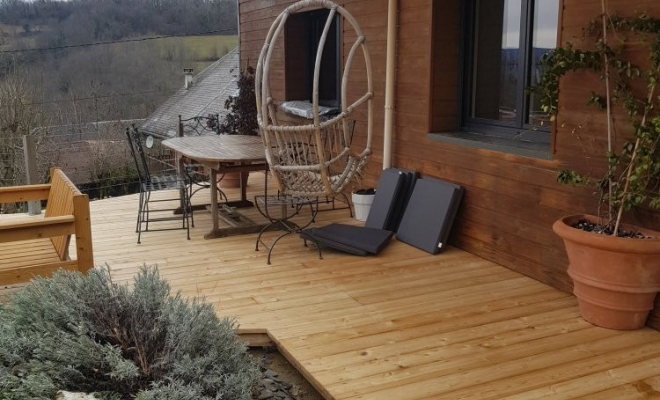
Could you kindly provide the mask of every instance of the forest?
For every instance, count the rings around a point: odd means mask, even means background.
[[[197,72],[219,58],[234,47],[237,26],[236,2],[232,0],[76,0],[66,1],[44,0],[0,0],[0,82],[20,82],[31,101],[26,102],[44,104],[44,113],[57,124],[119,119],[143,118],[182,84],[182,68],[194,68]]]
[[[82,126],[105,121],[127,121],[145,118],[183,85],[183,68],[194,68],[196,74],[237,46],[237,2],[232,0],[0,0],[0,185],[16,182],[21,135],[46,135],[49,127]]]

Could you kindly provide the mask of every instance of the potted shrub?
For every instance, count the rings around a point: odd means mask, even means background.
[[[237,94],[228,98],[225,103],[225,107],[228,111],[224,121],[219,125],[218,130],[220,134],[254,135],[258,135],[259,131],[257,120],[257,114],[255,88],[254,68],[247,66],[245,70],[240,71],[237,83],[238,89]],[[219,186],[225,188],[236,188],[241,186],[240,177],[240,173],[229,173],[219,176]],[[248,173],[243,173],[244,184],[247,184]]]
[[[250,400],[252,387],[259,375],[258,366],[246,351],[248,347],[236,336],[234,319],[218,319],[211,304],[183,299],[179,294],[171,295],[169,283],[159,277],[157,269],[144,267],[135,278],[132,285],[120,285],[112,282],[108,269],[92,269],[87,275],[60,270],[50,279],[36,278],[11,298],[8,304],[0,304],[0,398],[8,400],[52,400],[58,391],[94,393],[98,398],[147,400],[164,399],[225,399]]]
[[[593,39],[593,49],[579,50],[569,43],[542,57],[543,73],[541,83],[531,90],[541,96],[542,108],[554,118],[558,111],[557,96],[560,78],[569,72],[587,70],[599,75],[604,86],[594,89],[587,103],[600,109],[607,121],[607,135],[608,149],[603,158],[605,175],[599,178],[589,177],[574,171],[560,171],[557,178],[560,182],[577,185],[595,184],[600,194],[601,204],[596,215],[577,215],[564,218],[554,224],[553,229],[564,241],[569,260],[568,272],[574,282],[574,289],[584,318],[593,324],[614,329],[634,329],[644,326],[660,286],[660,233],[622,223],[626,212],[640,207],[660,209],[660,124],[658,82],[660,75],[660,21],[645,14],[629,17],[608,14],[603,1],[602,15],[591,22],[585,30],[586,37]],[[648,60],[641,66],[635,65],[629,58],[636,53],[629,50],[632,42],[637,49],[644,48],[648,51]],[[615,132],[619,134],[619,141],[614,136]],[[628,136],[622,141],[624,132]]]

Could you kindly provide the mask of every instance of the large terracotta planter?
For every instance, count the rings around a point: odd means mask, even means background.
[[[580,309],[584,319],[597,326],[614,329],[637,329],[644,326],[649,313],[653,307],[656,294],[660,289],[660,233],[643,229],[637,229],[652,238],[646,239],[621,238],[587,232],[570,226],[581,219],[595,221],[596,217],[585,215],[576,215],[564,218],[554,223],[553,229],[564,241],[569,260],[568,273],[574,281],[574,293],[578,299]]]

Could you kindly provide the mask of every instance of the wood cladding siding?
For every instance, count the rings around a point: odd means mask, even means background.
[[[566,273],[567,259],[562,242],[551,230],[552,222],[566,214],[595,213],[597,202],[592,188],[581,189],[558,184],[555,177],[558,167],[598,173],[605,144],[602,133],[606,122],[602,115],[585,105],[590,90],[580,89],[583,83],[598,80],[585,74],[573,74],[562,81],[560,92],[560,123],[553,134],[552,161],[540,160],[493,151],[437,142],[427,138],[428,132],[456,132],[460,126],[462,21],[460,0],[399,0],[395,101],[394,166],[417,170],[423,175],[445,179],[465,186],[466,193],[452,237],[453,245],[565,291],[572,291],[572,283]],[[382,163],[382,145],[387,8],[386,0],[353,0],[340,2],[361,22],[371,50],[375,83],[374,157],[368,168],[365,183],[370,184],[377,182]],[[294,1],[240,0],[242,60],[256,60],[270,22],[285,7]],[[587,22],[600,13],[601,0],[561,0],[559,43],[578,41]],[[660,18],[660,1],[608,0],[610,10],[625,13],[641,11]],[[635,216],[648,227],[660,229],[660,214],[647,212]],[[283,65],[284,53],[275,56],[278,67],[277,78],[284,78]],[[660,310],[657,306],[649,323],[660,329]],[[345,32],[344,44],[353,36]],[[355,133],[358,142],[365,137]]]

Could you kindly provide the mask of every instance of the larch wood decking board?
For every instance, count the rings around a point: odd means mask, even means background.
[[[326,398],[339,400],[534,399],[660,399],[660,333],[647,328],[637,332],[617,332],[594,327],[581,318],[573,296],[453,247],[435,257],[394,240],[378,257],[358,257],[325,250],[321,261],[313,246],[305,248],[301,240],[293,235],[282,240],[274,250],[272,266],[266,265],[266,251],[254,252],[254,234],[204,241],[203,236],[211,227],[209,212],[195,212],[195,226],[188,241],[183,230],[144,233],[141,246],[136,244],[135,223],[138,196],[125,196],[91,203],[95,258],[98,268],[109,263],[114,281],[129,282],[142,264],[158,264],[162,276],[169,280],[173,289],[188,297],[203,297],[213,304],[219,315],[235,317],[240,331],[256,334],[265,332]],[[345,209],[319,213],[317,226],[331,222],[353,223]],[[263,174],[252,173],[249,188],[252,194],[263,193]],[[239,210],[255,221],[263,220],[255,210]],[[200,192],[192,199],[196,203],[206,202],[209,193]],[[229,191],[230,197],[237,198],[237,191]]]
[[[660,378],[656,376],[646,379],[640,379],[631,384],[619,385],[601,392],[586,395],[581,398],[585,400],[608,400],[612,399],[623,400],[656,399],[660,398]],[[639,373],[642,371],[637,364],[629,366]],[[656,370],[646,370],[655,375]]]

